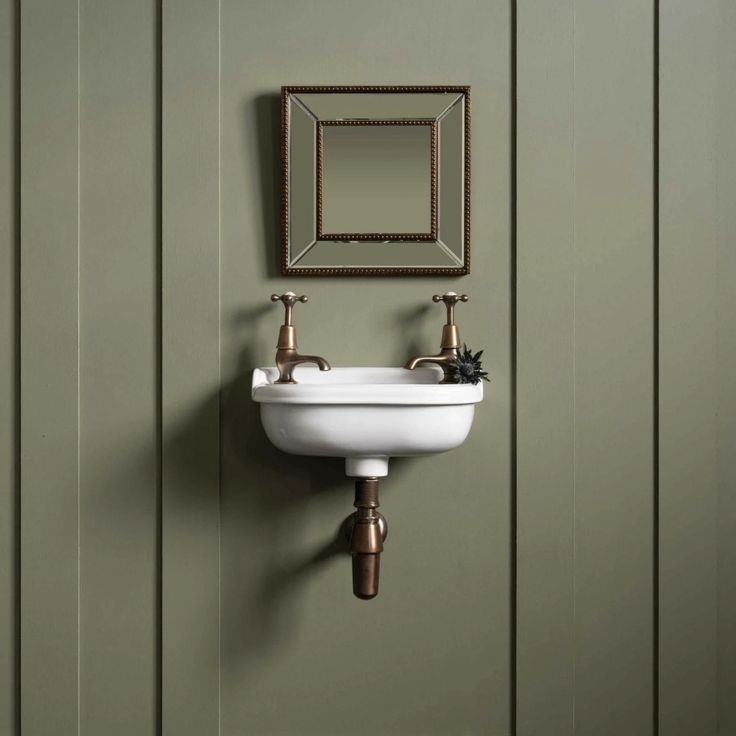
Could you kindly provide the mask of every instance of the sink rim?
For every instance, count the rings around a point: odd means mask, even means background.
[[[404,368],[379,366],[372,367],[340,366],[322,374],[316,366],[299,366],[295,372],[296,384],[275,384],[279,371],[274,367],[261,367],[253,370],[251,397],[259,403],[298,404],[322,404],[352,406],[359,405],[387,405],[391,406],[410,405],[415,406],[476,404],[483,400],[483,384],[441,384],[427,379],[441,380],[442,372],[440,368],[432,366],[420,367],[411,372]],[[329,382],[330,374],[343,376],[349,372],[356,375],[360,372],[379,374],[385,379],[395,375],[397,379],[413,378],[422,380],[398,380],[394,382]],[[321,378],[319,382],[308,382],[311,376]]]

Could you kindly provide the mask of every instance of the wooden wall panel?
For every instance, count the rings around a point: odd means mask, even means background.
[[[732,540],[736,514],[733,491],[736,484],[734,456],[736,401],[736,339],[733,325],[736,303],[733,281],[736,273],[733,202],[736,197],[736,151],[732,133],[736,118],[736,93],[733,82],[736,18],[732,4],[715,0],[694,5],[686,2],[662,3],[660,23],[660,622],[660,733],[664,735],[735,733],[736,651],[735,547]]]
[[[733,80],[736,67],[736,5],[728,0],[718,0],[717,25],[715,151],[715,235],[717,242],[716,281],[718,322],[716,348],[717,361],[716,376],[718,387],[717,427],[718,489],[718,594],[717,689],[718,725],[721,735],[736,734],[736,418],[736,285],[736,138],[736,87]]]
[[[575,392],[575,548],[576,728],[580,733],[601,736],[651,734],[654,719],[653,684],[654,617],[653,602],[654,399],[653,244],[653,60],[654,18],[651,5],[637,0],[622,2],[580,2],[575,13]]]
[[[653,726],[653,508],[654,296],[653,189],[653,16],[651,4],[633,1],[560,4],[548,9],[550,24],[540,22],[538,3],[520,4],[518,53],[525,54],[518,67],[518,288],[518,562],[517,702],[520,733],[535,733],[548,714],[556,733],[607,734],[651,734]],[[545,682],[558,696],[545,698]],[[533,671],[536,657],[542,660],[543,671]],[[548,556],[538,570],[533,559]],[[555,210],[551,229],[546,211]],[[542,270],[551,262],[546,280]],[[553,629],[548,628],[549,605]]]
[[[219,7],[217,1],[181,0],[164,4],[162,23],[162,494],[162,733],[173,736],[219,733],[219,439],[219,276]]]
[[[717,641],[718,385],[717,376],[718,292],[716,287],[718,265],[716,167],[716,111],[718,35],[718,2],[694,4],[682,1],[662,3],[660,16],[659,261],[659,397],[660,454],[659,595],[660,648],[659,655],[660,733],[664,736],[717,733]]]
[[[24,736],[78,733],[79,722],[79,318],[79,8],[74,0],[29,0],[21,5],[21,402],[21,725]]]
[[[83,0],[81,4],[80,67],[80,492],[80,702],[81,733],[107,735],[156,734],[158,722],[158,626],[157,495],[158,215],[157,10],[154,1]]]
[[[17,212],[17,139],[17,84],[19,44],[17,38],[18,21],[16,4],[11,0],[3,0],[0,4],[0,734],[14,734],[17,723],[17,655],[18,651],[17,590],[18,539],[17,520],[19,505],[17,488],[18,470],[17,386],[18,382],[17,359],[17,318],[18,302],[17,285],[18,265],[17,242],[19,227]]]
[[[555,3],[519,2],[517,22],[517,335],[517,555],[516,644],[517,732],[519,736],[571,734],[574,728],[575,676],[574,524],[575,484],[575,285],[574,50],[574,1]]]
[[[381,734],[385,735],[510,734],[511,391],[510,386],[510,4],[505,0],[371,0],[264,3],[222,2],[222,364],[223,368],[222,553],[222,733],[231,736],[244,733],[305,736]],[[472,84],[473,187],[473,271],[464,278],[281,278],[275,270],[279,239],[279,85],[284,84],[433,83]],[[402,365],[413,350],[437,352],[444,312],[431,302],[432,294],[450,289],[468,292],[471,300],[456,311],[463,339],[484,352],[491,377],[466,444],[446,455],[391,460],[388,478],[381,482],[381,504],[391,529],[382,563],[381,593],[367,603],[352,596],[349,558],[334,544],[340,523],[352,511],[353,487],[340,460],[287,456],[275,449],[264,435],[250,392],[251,368],[271,363],[282,311],[268,301],[271,293],[290,289],[310,296],[294,313],[301,350],[324,355],[334,365]]]

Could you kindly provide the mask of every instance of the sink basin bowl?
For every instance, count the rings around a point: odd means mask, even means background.
[[[346,475],[353,477],[385,477],[388,472],[388,459],[393,456],[413,456],[445,452],[462,444],[471,429],[475,405],[483,399],[483,385],[440,384],[443,375],[440,368],[432,366],[409,370],[391,367],[338,367],[324,373],[313,365],[297,366],[294,375],[297,384],[275,384],[279,374],[275,368],[258,368],[253,371],[252,398],[261,405],[261,420],[267,436],[279,449],[292,454],[342,457],[346,458]]]

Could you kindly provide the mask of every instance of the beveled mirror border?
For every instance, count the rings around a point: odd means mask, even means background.
[[[437,122],[430,120],[342,120],[326,121],[318,120],[316,124],[316,209],[317,239],[323,241],[355,241],[359,242],[402,241],[423,242],[436,240],[438,236],[437,215]],[[323,182],[324,160],[324,126],[339,127],[424,126],[430,128],[430,232],[424,233],[324,233],[323,228]]]
[[[470,211],[471,189],[470,86],[460,85],[382,85],[352,86],[289,85],[281,87],[281,153],[282,175],[282,251],[281,266],[283,276],[290,276],[450,276],[467,275],[470,271]],[[353,267],[349,266],[297,268],[289,266],[289,94],[307,94],[331,93],[364,94],[387,93],[416,93],[420,94],[455,93],[462,94],[464,98],[464,129],[463,262],[463,266],[417,267],[408,266],[394,267]],[[433,150],[437,140],[433,134]]]

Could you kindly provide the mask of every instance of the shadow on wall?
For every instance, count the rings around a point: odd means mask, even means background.
[[[347,557],[347,548],[341,534],[341,522],[351,510],[350,482],[344,475],[344,460],[287,455],[272,445],[262,429],[258,406],[250,397],[251,371],[255,364],[251,350],[247,347],[241,351],[236,379],[223,390],[223,469],[224,479],[222,510],[225,537],[223,541],[223,617],[231,623],[228,651],[222,655],[247,665],[246,659],[284,644],[296,626],[303,584],[321,567],[340,557]],[[327,529],[320,541],[310,543],[304,536],[311,513],[323,515]],[[336,515],[332,509],[343,501],[343,511]]]
[[[432,345],[430,350],[422,341],[421,337],[426,319],[430,312],[431,304],[425,303],[402,307],[397,312],[386,324],[387,329],[392,327],[398,330],[396,350],[397,358],[397,365],[401,365],[412,356],[423,354],[434,353],[439,350],[439,343]]]
[[[255,129],[257,138],[259,185],[257,189],[261,198],[258,204],[262,215],[262,242],[266,245],[263,253],[265,261],[265,272],[269,278],[279,277],[281,273],[281,103],[279,94],[263,94],[244,104],[244,135],[249,136],[251,130]],[[246,151],[252,146],[251,140],[245,140]]]
[[[287,455],[272,446],[261,427],[258,405],[251,400],[251,372],[257,361],[252,345],[259,320],[273,309],[269,303],[239,314],[235,320],[238,333],[246,333],[234,380],[224,383],[221,394],[213,393],[174,432],[164,448],[169,469],[169,487],[176,490],[183,512],[196,519],[198,508],[211,513],[211,493],[219,493],[212,483],[213,452],[218,451],[213,445],[220,436],[221,502],[221,587],[223,626],[228,630],[228,646],[222,655],[237,665],[255,666],[259,656],[285,644],[294,627],[302,585],[315,570],[342,556],[347,560],[347,546],[342,535],[342,521],[352,510],[351,484],[344,474],[344,461],[337,458],[315,458]],[[304,541],[305,520],[309,511],[323,508],[329,496],[334,499],[324,517],[335,524],[319,543],[310,545]],[[344,563],[346,591],[349,591],[350,564]],[[342,505],[344,513],[336,515],[333,507]]]

